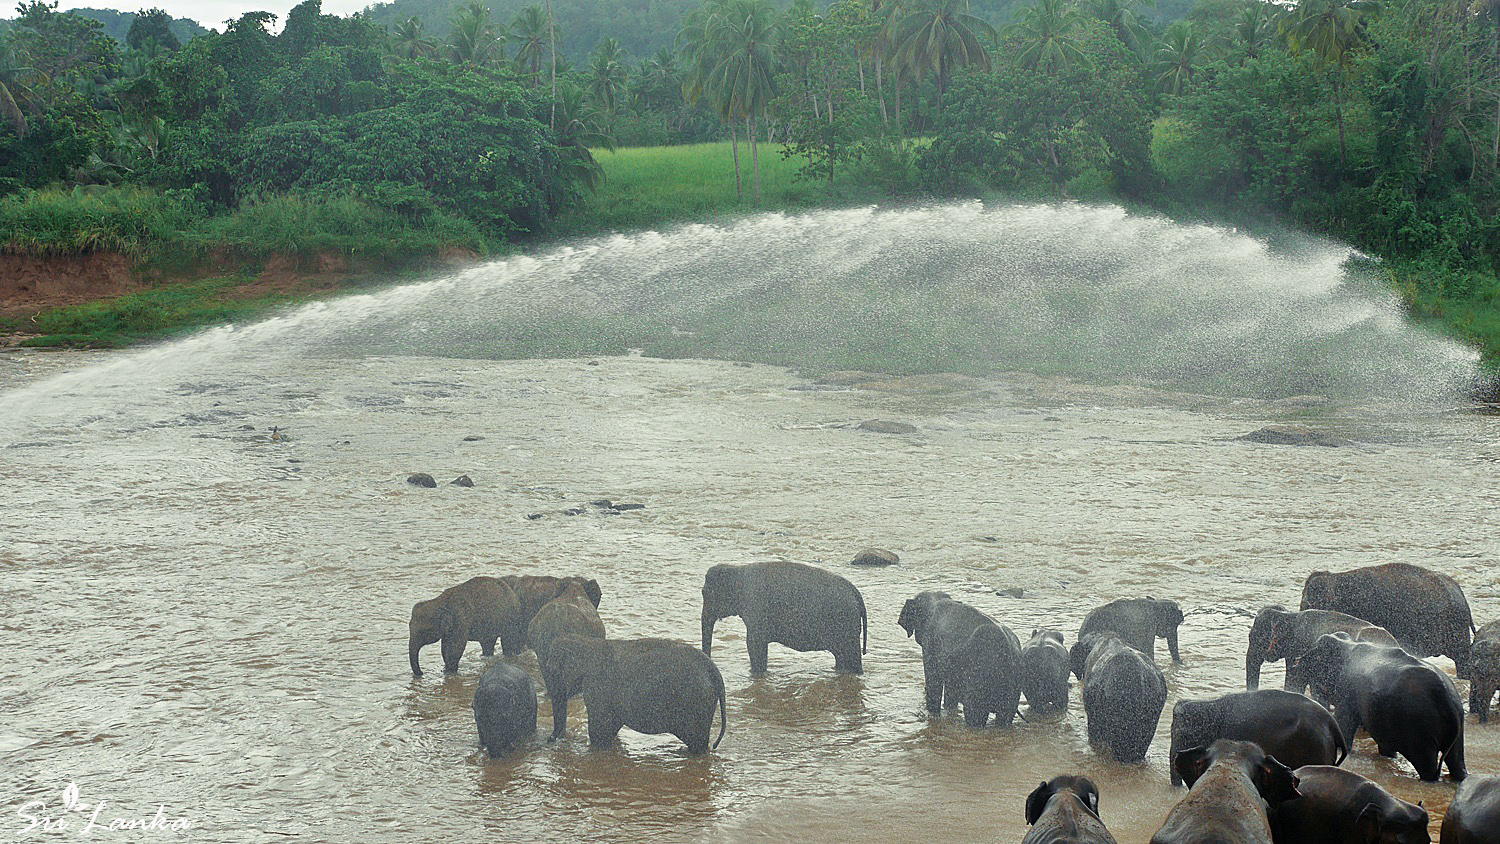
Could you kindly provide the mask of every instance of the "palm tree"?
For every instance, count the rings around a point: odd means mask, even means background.
[[[737,120],[745,119],[752,150],[755,197],[759,199],[758,149],[754,122],[775,93],[774,76],[776,69],[774,11],[765,0],[706,0],[704,5],[689,14],[678,38],[687,67],[683,88],[684,98],[691,104],[706,98],[716,113],[730,126],[737,195],[743,196],[738,153]]]
[[[1045,73],[1067,72],[1074,64],[1087,67],[1092,63],[1077,45],[1076,31],[1081,22],[1078,14],[1061,0],[1038,0],[1035,4],[1022,10],[1016,22],[1007,29],[1009,33],[1020,38],[1024,45],[1017,59],[1027,68],[1041,68]]]
[[[1346,156],[1345,132],[1342,116],[1342,85],[1352,61],[1351,55],[1366,44],[1366,29],[1368,21],[1379,14],[1382,9],[1381,0],[1300,0],[1295,10],[1281,20],[1280,27],[1294,51],[1312,50],[1317,68],[1333,67],[1336,115],[1339,133],[1341,164]]]
[[[604,38],[590,55],[589,74],[589,90],[595,102],[606,115],[614,115],[619,95],[626,87],[628,72],[622,60],[622,51],[617,40],[613,38]]]
[[[940,110],[947,83],[955,67],[977,65],[986,71],[990,69],[990,59],[978,35],[996,36],[994,28],[986,22],[964,11],[967,7],[965,0],[927,0],[922,6],[903,17],[897,28],[895,55],[897,61],[913,71],[919,82],[928,71],[936,77],[938,93],[938,106]]]
[[[489,67],[504,61],[504,45],[507,36],[503,27],[491,21],[489,8],[479,2],[470,4],[455,15],[449,40],[454,62],[470,67]]]
[[[604,178],[603,169],[593,157],[591,149],[602,147],[613,151],[615,147],[613,139],[603,127],[598,109],[591,103],[587,91],[571,82],[564,82],[559,85],[554,114],[559,145],[566,149],[565,166],[572,178],[591,191],[596,190]]]
[[[1196,70],[1203,58],[1202,42],[1191,21],[1179,20],[1169,26],[1156,50],[1157,66],[1157,81],[1165,92],[1175,96],[1184,93],[1190,85]]]
[[[416,17],[411,17],[398,25],[392,35],[391,45],[393,54],[412,60],[420,56],[429,56],[435,53],[436,45],[424,35],[422,22]]]
[[[1134,0],[1087,0],[1087,9],[1097,19],[1109,24],[1123,44],[1138,56],[1144,56],[1150,43],[1150,34],[1136,12]]]
[[[514,56],[515,63],[529,75],[532,87],[537,87],[540,83],[540,70],[549,35],[548,17],[543,9],[534,4],[523,8],[518,12],[511,25],[511,35],[521,42]]]
[[[0,43],[0,117],[23,139],[29,134],[29,125],[22,106],[32,95],[30,81],[34,73],[32,69],[24,66],[27,62],[19,49],[15,47],[10,38],[4,38]]]
[[[1262,44],[1266,39],[1271,23],[1270,6],[1262,0],[1247,0],[1236,21],[1235,30],[1236,36],[1245,47],[1247,56],[1252,59],[1257,58]]]

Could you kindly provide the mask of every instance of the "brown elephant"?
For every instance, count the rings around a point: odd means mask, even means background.
[[[497,638],[501,643],[505,654],[510,657],[524,651],[525,623],[521,618],[521,605],[513,589],[498,578],[479,576],[446,590],[436,598],[418,602],[413,606],[409,626],[409,655],[411,670],[415,676],[422,676],[418,654],[422,647],[441,640],[445,673],[455,673],[468,641],[479,641],[484,655],[493,655]]]
[[[1386,629],[1394,636],[1402,648],[1417,656],[1447,655],[1455,662],[1459,678],[1469,677],[1471,638],[1474,628],[1470,607],[1458,583],[1451,577],[1419,566],[1401,563],[1391,563],[1340,572],[1315,571],[1308,576],[1303,587],[1301,609],[1322,609],[1342,612]]]
[[[551,644],[561,637],[571,635],[602,640],[606,638],[605,628],[592,602],[592,596],[586,593],[583,584],[574,582],[567,585],[561,594],[551,600],[537,612],[528,627],[527,638],[536,653],[553,712],[554,727],[552,737],[559,738],[564,734],[566,722],[567,698],[577,693],[577,689],[570,690],[560,678],[555,662],[551,657]]]
[[[1300,695],[1308,687],[1308,680],[1291,666],[1296,657],[1310,650],[1322,634],[1344,632],[1354,640],[1397,646],[1395,638],[1385,629],[1353,616],[1330,610],[1307,610],[1292,612],[1279,605],[1269,605],[1257,614],[1250,630],[1246,659],[1246,690],[1258,690],[1261,667],[1264,662],[1286,661],[1287,667],[1283,689]]]
[[[602,591],[597,581],[576,576],[562,577],[547,575],[507,575],[499,578],[512,588],[520,601],[523,627],[529,624],[542,607],[574,585],[580,587],[596,609],[601,604]],[[531,646],[529,641],[522,641],[522,648]]]
[[[1470,711],[1476,715],[1482,724],[1488,721],[1492,699],[1500,687],[1500,620],[1486,624],[1476,632],[1471,648]]]

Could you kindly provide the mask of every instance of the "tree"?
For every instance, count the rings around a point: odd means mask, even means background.
[[[540,83],[540,70],[550,36],[550,29],[548,16],[542,8],[535,5],[529,5],[520,10],[511,24],[511,35],[520,42],[513,60],[530,78],[532,87],[537,87]]]
[[[451,54],[456,63],[472,68],[494,66],[505,60],[504,47],[506,36],[503,27],[491,21],[489,7],[474,1],[455,15],[449,39]]]
[[[397,25],[392,34],[391,45],[393,54],[408,60],[434,55],[437,47],[430,39],[426,38],[421,20],[416,17],[411,17]]]
[[[618,101],[625,88],[628,75],[618,41],[612,38],[606,38],[600,42],[590,56],[588,75],[589,79],[589,90],[596,104],[606,115],[614,116]]]
[[[1050,74],[1056,72],[1067,73],[1076,65],[1087,65],[1089,61],[1077,44],[1077,33],[1081,22],[1078,14],[1061,0],[1038,0],[1035,4],[1023,10],[1008,32],[1022,41],[1023,47],[1017,58],[1022,66],[1033,69],[1039,68]]]
[[[1156,50],[1156,79],[1162,90],[1169,94],[1176,96],[1183,94],[1190,86],[1198,66],[1203,61],[1204,52],[1200,37],[1191,21],[1179,20],[1169,26]]]
[[[1319,68],[1332,67],[1341,162],[1347,157],[1343,111],[1343,87],[1354,53],[1366,45],[1366,27],[1369,20],[1380,13],[1382,6],[1380,0],[1300,0],[1296,8],[1282,20],[1281,27],[1290,47],[1295,51],[1311,51]]]
[[[939,111],[942,107],[943,94],[955,68],[974,65],[986,70],[992,67],[989,56],[979,38],[981,34],[995,39],[997,33],[990,24],[962,10],[968,5],[962,0],[924,0],[923,4],[902,19],[897,30],[895,59],[911,70],[919,81],[930,71],[936,79]],[[1060,0],[1043,0],[1043,2],[1060,2]]]
[[[137,14],[132,21],[126,36],[126,43],[131,49],[144,50],[148,40],[154,43],[157,47],[170,51],[178,50],[182,44],[170,28],[173,20],[167,12],[159,8],[154,8]]]
[[[1271,26],[1271,6],[1263,0],[1245,0],[1245,4],[1240,11],[1235,23],[1235,36],[1245,50],[1248,57],[1253,59],[1258,57],[1261,47],[1267,39]]]
[[[1086,7],[1092,16],[1108,24],[1126,47],[1136,54],[1144,57],[1151,42],[1151,36],[1136,11],[1134,0],[1088,0]]]
[[[755,198],[759,200],[758,148],[754,122],[775,94],[776,36],[773,8],[764,0],[707,0],[704,5],[689,15],[679,39],[688,67],[683,96],[692,104],[706,98],[715,112],[730,126],[737,194],[742,197],[736,124],[740,119],[746,122],[752,152]]]

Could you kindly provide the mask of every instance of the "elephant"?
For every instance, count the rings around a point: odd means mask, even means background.
[[[1470,692],[1470,711],[1477,715],[1481,724],[1488,721],[1491,701],[1500,686],[1500,621],[1487,623],[1479,629],[1474,637],[1471,649]]]
[[[1292,659],[1309,650],[1320,636],[1328,633],[1343,632],[1355,640],[1397,646],[1395,638],[1385,629],[1353,616],[1330,610],[1310,609],[1294,613],[1279,605],[1270,605],[1260,611],[1252,624],[1246,656],[1246,690],[1251,691],[1258,689],[1262,663],[1286,660],[1288,666],[1283,687],[1286,691],[1301,693],[1307,688],[1307,681],[1291,668]]]
[[[1173,765],[1190,787],[1190,793],[1172,809],[1163,825],[1150,840],[1152,844],[1274,844],[1268,811],[1299,796],[1298,780],[1293,771],[1251,742],[1219,739],[1207,748],[1199,747],[1182,750],[1174,757]]]
[[[1182,663],[1178,645],[1178,628],[1185,617],[1177,602],[1149,598],[1118,599],[1095,609],[1086,616],[1079,630],[1079,639],[1094,632],[1112,632],[1126,644],[1154,660],[1154,641],[1158,636],[1166,639],[1172,660],[1177,663]]]
[[[485,656],[493,655],[497,638],[501,642],[505,656],[515,656],[524,650],[525,624],[521,617],[520,603],[511,587],[496,578],[479,576],[446,590],[436,598],[416,603],[413,607],[409,624],[409,660],[413,675],[422,676],[419,660],[420,648],[440,640],[446,673],[456,673],[467,641],[479,641]]]
[[[1073,669],[1082,681],[1082,695],[1090,744],[1108,744],[1114,759],[1122,763],[1142,762],[1154,737],[1167,694],[1165,679],[1152,660],[1111,633],[1091,633],[1076,642],[1069,654]]]
[[[542,607],[574,585],[580,587],[596,609],[601,604],[602,591],[597,581],[576,576],[562,577],[547,575],[507,575],[500,578],[515,591],[520,603],[524,624],[529,624]],[[529,638],[522,646],[530,646]]]
[[[1335,573],[1316,571],[1307,576],[1303,589],[1300,609],[1322,609],[1339,611],[1384,628],[1392,634],[1404,649],[1416,656],[1446,655],[1454,661],[1459,678],[1468,678],[1471,637],[1474,627],[1469,605],[1458,583],[1451,577],[1412,564],[1390,563]]]
[[[1268,754],[1292,768],[1317,764],[1340,765],[1347,755],[1348,745],[1339,725],[1327,709],[1302,694],[1268,689],[1250,692],[1234,693],[1208,700],[1179,700],[1172,711],[1170,759],[1175,759],[1179,751],[1187,748],[1208,746],[1220,738],[1253,742]],[[1171,772],[1173,786],[1182,782],[1175,767]]]
[[[1440,844],[1500,844],[1500,778],[1487,776],[1473,778],[1462,783],[1447,811],[1440,830]]]
[[[1300,796],[1282,803],[1270,814],[1275,844],[1429,844],[1429,816],[1425,809],[1395,797],[1375,783],[1351,771],[1327,765],[1309,765],[1295,768]]]
[[[500,756],[535,734],[537,723],[537,696],[531,677],[526,671],[510,663],[497,660],[491,663],[481,675],[473,697],[473,710],[480,741],[491,757]]]
[[[1014,633],[971,606],[951,599],[947,593],[928,591],[906,601],[897,623],[922,646],[926,705],[930,712],[939,712],[945,702],[949,708],[962,704],[965,723],[972,727],[984,727],[992,711],[999,725],[1008,725],[1012,722],[1020,701],[1020,643]]]
[[[1031,637],[1021,648],[1021,688],[1029,706],[1036,711],[1063,710],[1067,708],[1069,693],[1069,658],[1061,632],[1054,630],[1034,630]]]
[[[1091,780],[1082,776],[1059,776],[1042,783],[1027,798],[1025,804],[1025,818],[1030,827],[1021,844],[1117,844],[1100,819],[1098,789]]]
[[[800,563],[775,561],[737,565],[718,564],[707,570],[702,590],[703,606],[701,621],[703,654],[711,654],[713,630],[718,619],[738,615],[744,622],[752,675],[761,675],[767,670],[768,644],[774,641],[797,651],[831,650],[835,658],[835,671],[862,674],[862,656],[868,643],[867,613],[862,595],[848,580],[825,570]]]
[[[553,739],[561,738],[565,730],[568,693],[564,684],[560,682],[549,650],[551,643],[562,636],[571,635],[599,639],[606,638],[605,628],[592,602],[592,596],[585,592],[582,583],[569,583],[561,594],[551,600],[537,612],[528,627],[528,638],[536,654],[553,712]]]
[[[1375,741],[1381,756],[1404,755],[1425,781],[1436,781],[1446,763],[1451,780],[1460,781],[1466,776],[1464,757],[1464,712],[1461,700],[1449,676],[1399,648],[1352,641],[1345,633],[1323,635],[1296,663],[1317,689],[1334,701],[1334,715],[1344,735],[1351,738],[1362,724]]]
[[[548,653],[563,691],[581,691],[587,711],[590,745],[597,748],[609,745],[624,726],[647,734],[673,734],[684,742],[690,754],[697,755],[708,752],[715,704],[720,712],[721,731],[711,747],[716,748],[727,730],[726,696],[723,678],[711,658],[690,645],[672,640],[647,638],[607,640],[567,634],[550,643]],[[562,708],[565,721],[568,693],[553,700],[554,708]]]

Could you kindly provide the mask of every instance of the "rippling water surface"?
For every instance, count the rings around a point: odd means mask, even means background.
[[[1166,716],[1145,765],[1117,766],[1088,749],[1076,684],[1070,711],[980,732],[922,710],[920,651],[894,622],[903,601],[921,589],[945,589],[1024,634],[1046,625],[1072,637],[1088,609],[1119,596],[1172,597],[1186,608],[1180,667],[1158,654],[1174,700],[1240,690],[1248,615],[1269,601],[1295,606],[1305,572],[1404,560],[1457,577],[1482,624],[1499,616],[1500,420],[1474,412],[1439,388],[1472,365],[1472,355],[1402,327],[1389,301],[1347,290],[1336,247],[1312,246],[1290,256],[1233,233],[1136,220],[1113,210],[1039,208],[993,212],[959,206],[902,213],[844,212],[603,241],[129,354],[10,354],[0,357],[0,527],[8,665],[0,710],[5,832],[24,827],[15,810],[35,799],[58,817],[68,781],[108,816],[189,816],[199,841],[703,840],[1020,840],[1023,798],[1042,778],[1083,771],[1101,784],[1103,817],[1121,842],[1146,841],[1183,792],[1168,785]],[[696,639],[700,583],[708,565],[768,559],[819,563],[853,580],[870,606],[870,648],[863,677],[834,676],[831,656],[772,649],[770,674],[750,679],[738,620],[721,621],[715,655],[729,687],[729,735],[708,758],[684,758],[675,739],[624,732],[618,749],[589,752],[577,703],[566,740],[493,761],[477,749],[469,702],[484,660],[471,645],[458,676],[410,678],[403,648],[410,605],[472,575],[539,572],[597,577],[610,635]],[[821,377],[775,366],[627,354],[498,361],[473,353],[483,338],[506,340],[560,312],[614,318],[634,307],[682,333],[713,331],[712,311],[796,262],[778,253],[800,247],[809,301],[837,311],[842,290],[891,291],[905,279],[966,280],[973,310],[997,314],[995,351],[1051,326],[1067,278],[1091,280],[1090,314],[1182,302],[1251,333],[1192,359],[1168,324],[1121,334],[1094,320],[1029,368],[1004,357],[969,375]],[[1405,761],[1380,759],[1363,736],[1346,765],[1441,816],[1453,786],[1419,783]],[[1342,448],[1259,446],[1235,437],[1280,422],[1344,436]],[[1500,775],[1500,727],[1468,721],[1470,771]],[[856,569],[845,562],[869,544],[901,553],[893,569]],[[646,506],[620,515],[560,513],[599,497]],[[1231,359],[1254,362],[1211,391],[1196,376]],[[858,429],[865,419],[910,422],[918,433],[892,436]],[[799,355],[842,354],[856,325],[819,347],[809,339]],[[405,484],[419,470],[439,478],[437,490]],[[444,483],[466,473],[472,490]]]

